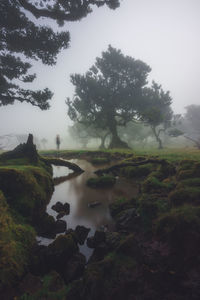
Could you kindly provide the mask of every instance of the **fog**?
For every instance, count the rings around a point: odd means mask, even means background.
[[[166,1],[156,0],[123,0],[119,9],[112,11],[105,7],[97,9],[91,14],[79,22],[67,23],[61,30],[68,29],[71,36],[70,48],[59,54],[56,66],[52,67],[46,66],[34,61],[33,71],[37,73],[37,79],[31,84],[31,88],[38,89],[49,87],[54,93],[51,103],[51,108],[47,111],[42,111],[38,108],[26,103],[17,103],[0,108],[0,135],[13,133],[22,134],[32,133],[40,139],[44,138],[48,139],[48,147],[55,148],[55,134],[61,134],[61,148],[70,148],[74,146],[72,139],[68,138],[67,126],[73,124],[67,115],[67,107],[65,103],[65,98],[73,96],[74,88],[70,81],[70,73],[85,73],[94,62],[96,57],[100,56],[102,51],[106,50],[109,44],[116,48],[121,49],[122,53],[144,61],[152,68],[149,81],[153,79],[162,85],[165,90],[169,90],[173,100],[172,107],[175,113],[184,113],[184,107],[191,104],[200,104],[200,86],[199,82],[200,74],[200,0],[170,0]]]

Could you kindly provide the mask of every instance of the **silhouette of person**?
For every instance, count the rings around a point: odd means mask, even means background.
[[[60,136],[58,135],[57,134],[56,139],[57,150],[59,150],[61,141],[60,140]]]

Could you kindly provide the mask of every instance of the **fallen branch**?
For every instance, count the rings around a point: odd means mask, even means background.
[[[73,172],[75,173],[70,173],[69,175],[57,177],[53,178],[53,181],[55,186],[60,184],[66,181],[76,177],[80,175],[82,172]]]
[[[157,159],[148,159],[143,161],[137,162],[127,162],[114,165],[108,168],[102,169],[100,169],[94,172],[96,174],[100,176],[104,174],[113,173],[115,171],[120,169],[121,168],[132,166],[137,166],[144,165],[150,163],[162,164],[162,165],[167,163],[166,160],[162,159],[161,160]]]
[[[42,161],[43,160],[48,163],[58,166],[63,166],[67,167],[75,172],[80,173],[84,172],[84,170],[79,167],[79,166],[74,163],[72,163],[68,161],[62,159],[56,158],[46,158],[42,157]]]

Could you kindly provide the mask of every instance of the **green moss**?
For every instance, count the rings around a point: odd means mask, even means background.
[[[127,209],[135,206],[136,202],[136,200],[134,199],[128,200],[125,198],[119,198],[114,201],[114,202],[109,205],[110,212],[112,217],[114,217],[118,214],[125,209]]]
[[[156,218],[162,213],[169,211],[170,208],[168,200],[166,197],[161,197],[160,195],[156,194],[144,194],[139,198],[138,211],[138,212],[141,218],[144,230],[151,230],[153,221]]]
[[[66,296],[70,289],[71,289],[71,285],[70,284],[66,286],[67,285],[62,284],[62,281],[59,285],[60,285],[57,289],[56,291],[51,289],[54,284],[55,278],[56,280],[55,284],[57,284],[58,286],[58,279],[60,282],[60,278],[56,276],[56,272],[51,272],[43,277],[42,282],[43,280],[43,285],[41,289],[32,295],[25,294],[18,299],[21,300],[40,300],[44,299],[61,300],[66,299]],[[53,289],[55,289],[54,285]]]
[[[188,186],[189,187],[200,187],[200,178],[190,178],[188,179],[182,180],[178,182],[177,188],[182,187]]]
[[[12,286],[16,279],[19,279],[22,275],[29,261],[29,252],[31,248],[35,241],[35,233],[33,229],[29,226],[25,224],[16,224],[9,211],[9,209],[6,200],[0,191],[0,287],[7,286]]]
[[[9,199],[9,205],[31,221],[41,210],[44,210],[50,198],[50,196],[53,190],[53,184],[52,179],[50,174],[46,172],[47,171],[40,167],[26,166],[18,166],[18,168],[10,167],[0,168],[0,188],[4,192],[5,196]]]
[[[62,252],[69,256],[75,253],[78,249],[78,247],[74,240],[73,235],[69,234],[65,235],[59,235],[54,242],[49,245],[49,247],[52,251],[56,253],[57,252]]]
[[[168,192],[174,188],[174,184],[173,182],[169,182],[165,183],[166,182],[162,182],[157,178],[151,175],[143,182],[142,187],[142,189],[144,193],[151,192],[151,193],[158,192]]]
[[[177,177],[178,180],[181,180],[193,178],[200,177],[200,163],[195,161],[190,160],[192,161],[185,160],[187,161],[182,161],[179,166]]]
[[[95,165],[106,164],[110,162],[110,158],[108,157],[95,157],[91,159],[91,163]]]
[[[105,175],[105,176],[98,177],[94,178],[89,178],[87,181],[87,185],[90,187],[94,188],[98,188],[111,187],[115,184],[116,180],[114,176]]]
[[[177,206],[182,205],[185,203],[193,204],[196,205],[200,205],[200,187],[194,186],[186,186],[184,187],[180,187],[176,189],[169,194],[169,199],[172,204],[172,205]]]
[[[155,222],[155,232],[159,237],[165,241],[169,240],[168,241],[173,244],[179,244],[180,248],[183,244],[187,245],[184,240],[185,238],[191,236],[189,235],[185,234],[190,232],[192,235],[192,232],[196,234],[200,234],[200,207],[195,207],[187,205],[186,205],[179,208],[175,208],[170,211],[167,213],[160,216]]]
[[[129,178],[142,177],[149,175],[155,168],[152,164],[145,164],[147,165],[136,166],[138,167],[130,166],[126,167],[121,169],[121,174],[124,176]]]

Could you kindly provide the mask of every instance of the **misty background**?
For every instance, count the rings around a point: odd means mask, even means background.
[[[11,134],[25,134],[32,133],[40,140],[44,138],[48,140],[48,148],[55,148],[55,138],[58,133],[61,137],[61,148],[73,148],[75,144],[73,139],[68,136],[68,126],[73,124],[67,114],[66,98],[73,96],[74,88],[70,81],[70,74],[77,73],[84,73],[90,68],[102,51],[106,51],[109,44],[121,50],[124,55],[128,55],[141,60],[148,64],[152,69],[148,79],[150,83],[152,79],[161,84],[164,90],[169,90],[173,100],[172,107],[175,113],[185,114],[184,107],[193,104],[200,105],[200,86],[199,82],[200,74],[200,0],[170,0],[166,1],[154,0],[123,0],[119,9],[113,11],[105,7],[97,9],[83,20],[76,22],[68,22],[60,29],[56,24],[51,22],[59,30],[69,30],[71,37],[70,47],[59,54],[56,66],[52,67],[43,65],[34,61],[32,71],[37,73],[37,79],[31,84],[31,88],[40,89],[47,87],[51,89],[54,95],[51,101],[51,109],[42,112],[39,108],[26,103],[21,103],[0,107],[0,135]],[[43,24],[49,22],[45,18]]]

